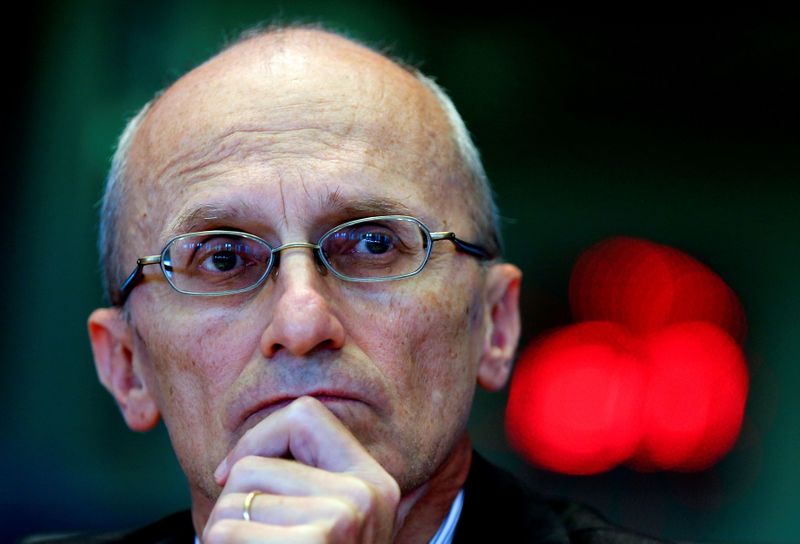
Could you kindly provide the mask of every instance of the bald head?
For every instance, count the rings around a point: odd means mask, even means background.
[[[337,177],[337,164],[342,172],[356,162],[365,173],[381,164],[381,183],[392,184],[402,194],[404,184],[424,185],[427,199],[452,201],[452,205],[468,211],[472,221],[470,237],[495,252],[498,245],[496,214],[488,185],[475,149],[459,117],[446,95],[429,79],[341,36],[313,29],[293,28],[251,34],[179,79],[132,120],[121,137],[104,196],[101,229],[101,259],[107,291],[113,302],[116,290],[138,255],[153,253],[175,225],[170,223],[179,213],[180,195],[205,180],[218,178],[233,170],[254,176],[291,177],[302,182],[304,175]],[[325,165],[307,171],[303,164]],[[385,164],[397,166],[387,172]]]

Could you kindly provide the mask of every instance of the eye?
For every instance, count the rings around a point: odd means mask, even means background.
[[[402,242],[392,230],[384,226],[366,224],[354,226],[337,231],[325,240],[324,251],[329,255],[350,256],[355,257],[386,256],[396,249]]]
[[[426,236],[416,222],[394,217],[378,218],[358,222],[340,227],[332,231],[320,242],[322,255],[326,264],[340,276],[351,279],[369,279],[392,278],[414,273],[420,269],[426,257]]]
[[[253,267],[264,268],[270,260],[270,250],[268,246],[250,238],[233,234],[228,235],[199,233],[176,240],[165,255],[167,267],[171,273],[189,277],[193,276],[220,277],[236,274]]]
[[[252,243],[245,239],[214,238],[209,240],[199,241],[195,244],[195,250],[193,261],[200,270],[211,273],[229,273],[248,266],[256,265],[256,260]]]
[[[177,237],[163,253],[162,267],[167,278],[173,286],[180,291],[197,294],[219,294],[246,289],[256,285],[263,280],[271,262],[272,254],[271,248],[264,242],[256,238],[233,232],[200,232]]]
[[[360,238],[353,249],[355,251],[365,251],[371,254],[383,254],[391,250],[394,245],[392,237],[382,232],[366,232],[358,234]]]
[[[199,243],[195,255],[195,260],[200,268],[208,272],[229,272],[239,266],[244,266],[245,262],[242,254],[245,253],[241,243],[237,242],[221,240],[212,240],[212,241]]]
[[[215,268],[221,271],[229,271],[235,266],[239,258],[233,251],[223,251],[213,254],[211,262]]]

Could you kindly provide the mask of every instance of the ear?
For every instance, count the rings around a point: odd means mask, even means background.
[[[101,382],[115,399],[128,426],[135,431],[146,431],[152,429],[158,421],[160,416],[156,401],[148,389],[136,360],[133,347],[131,326],[126,320],[119,308],[103,308],[93,311],[88,320],[89,335],[98,376]]]
[[[519,292],[522,273],[516,266],[506,263],[491,265],[486,280],[486,318],[486,328],[483,349],[477,376],[478,384],[489,391],[496,391],[504,386],[510,374],[512,361],[520,335]]]

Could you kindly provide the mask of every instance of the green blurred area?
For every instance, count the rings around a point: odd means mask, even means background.
[[[3,307],[2,428],[2,536],[12,540],[33,530],[118,528],[142,523],[188,505],[188,494],[164,430],[138,436],[126,428],[110,396],[97,383],[85,329],[86,316],[102,302],[96,258],[96,208],[113,145],[126,120],[155,93],[246,28],[263,21],[319,21],[413,61],[448,90],[480,147],[503,213],[508,259],[523,267],[525,339],[568,322],[567,284],[572,264],[583,249],[608,236],[626,234],[677,246],[712,267],[741,296],[750,323],[746,348],[751,370],[751,391],[743,434],[731,454],[713,469],[699,474],[638,473],[622,468],[594,477],[566,477],[528,468],[506,447],[502,427],[504,395],[479,394],[471,428],[478,449],[524,476],[544,492],[589,501],[617,523],[671,538],[715,542],[797,542],[800,537],[800,388],[798,318],[800,303],[800,239],[796,102],[800,85],[800,38],[793,27],[736,21],[699,25],[578,25],[480,10],[451,13],[413,2],[231,2],[203,5],[193,2],[103,2],[86,0],[29,8],[10,47],[13,72],[20,74],[9,114],[17,129],[7,135],[12,177],[4,188],[10,199],[2,223],[14,242],[5,246],[6,301]]]

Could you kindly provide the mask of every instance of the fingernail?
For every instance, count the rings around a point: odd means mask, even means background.
[[[214,474],[215,479],[219,482],[221,480],[227,469],[227,463],[228,465],[227,457],[225,457],[218,466],[215,471]]]

